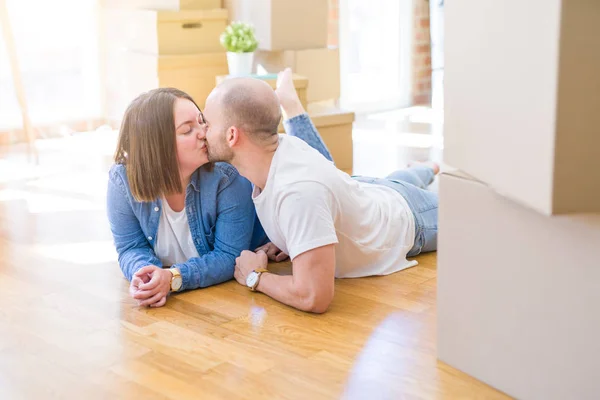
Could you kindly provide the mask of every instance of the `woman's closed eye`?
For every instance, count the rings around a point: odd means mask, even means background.
[[[177,134],[182,135],[188,135],[192,133],[193,132],[193,128],[190,124],[189,126],[181,126],[179,130],[178,129]]]

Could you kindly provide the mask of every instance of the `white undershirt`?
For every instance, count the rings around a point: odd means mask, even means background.
[[[165,267],[180,263],[183,263],[192,258],[200,256],[195,246],[191,233],[185,208],[181,212],[176,212],[172,210],[167,201],[163,197],[162,204],[162,210],[158,227],[157,237],[155,249],[155,253]]]

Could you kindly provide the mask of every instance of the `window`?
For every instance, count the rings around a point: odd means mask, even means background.
[[[93,0],[6,0],[13,33],[29,111],[32,122],[36,126],[68,122],[85,121],[102,117],[102,99],[100,87],[98,21],[97,2]],[[0,36],[0,130],[14,129],[22,126],[20,109],[16,98],[10,66],[4,38]]]

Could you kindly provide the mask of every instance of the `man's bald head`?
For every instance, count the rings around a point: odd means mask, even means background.
[[[211,95],[218,104],[222,115],[226,122],[226,126],[234,126],[251,137],[261,142],[277,135],[279,124],[281,120],[281,112],[279,100],[273,89],[264,81],[252,78],[230,78],[220,84]]]

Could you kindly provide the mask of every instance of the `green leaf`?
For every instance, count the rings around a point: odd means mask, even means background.
[[[258,46],[258,42],[255,37],[254,27],[250,24],[238,21],[235,21],[226,27],[225,31],[220,35],[220,43],[227,51],[234,52],[254,52]]]

